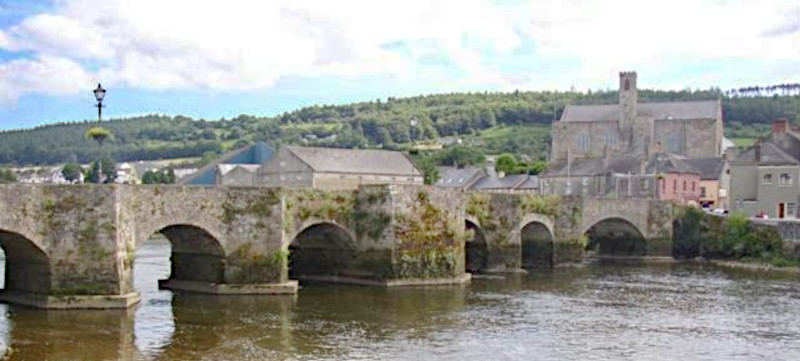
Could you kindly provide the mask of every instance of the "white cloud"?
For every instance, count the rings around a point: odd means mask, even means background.
[[[32,16],[0,34],[0,46],[11,51],[28,51],[41,56],[69,58],[89,69],[110,86],[119,85],[149,89],[178,88],[199,88],[249,90],[268,88],[283,76],[335,76],[354,77],[373,74],[399,75],[415,70],[414,59],[404,58],[382,46],[395,41],[434,40],[472,73],[484,74],[476,50],[465,48],[462,39],[470,33],[489,43],[498,51],[508,51],[519,44],[518,37],[500,13],[484,1],[445,1],[433,3],[421,0],[390,3],[371,1],[334,2],[326,1],[208,1],[112,0],[96,1],[63,0],[49,13]],[[0,94],[6,97],[39,90],[25,87],[25,91]],[[17,75],[18,82],[27,75]],[[84,84],[74,84],[76,89]]]
[[[75,62],[67,58],[47,56],[43,56],[36,60],[24,59],[17,59],[0,64],[0,101],[8,101],[26,93],[35,92],[50,95],[69,95],[77,93],[82,89],[87,89],[95,81],[94,77]]]
[[[778,0],[765,3],[757,1],[698,1],[692,0],[652,1],[624,0],[597,2],[578,1],[574,2],[550,1],[528,6],[519,28],[523,33],[537,41],[541,55],[554,58],[569,57],[580,59],[583,67],[578,75],[581,79],[593,79],[598,76],[606,77],[609,72],[628,69],[659,68],[666,62],[735,59],[751,59],[800,60],[800,32],[785,32],[780,36],[765,38],[761,34],[774,28],[777,21],[785,22],[786,14],[800,15],[800,7],[795,0]]]
[[[607,82],[608,74],[621,69],[645,69],[673,59],[797,59],[800,48],[798,32],[777,31],[792,28],[793,17],[784,14],[800,11],[795,0],[769,2],[769,6],[754,2],[703,1],[677,0],[669,2],[629,1],[538,1],[520,5],[497,5],[489,0],[326,1],[292,0],[269,1],[123,0],[59,0],[49,12],[30,16],[14,26],[0,30],[0,49],[33,54],[33,58],[0,62],[4,77],[0,81],[0,98],[13,99],[27,93],[70,94],[87,87],[80,81],[101,79],[106,86],[125,86],[143,89],[175,89],[257,90],[270,88],[283,76],[356,78],[367,75],[389,75],[412,82],[491,84],[505,84],[501,59],[514,53],[527,37],[537,46],[530,63],[557,63],[564,58],[579,59],[581,66],[561,75],[564,81],[547,80],[547,84],[564,84],[577,79],[587,82]],[[441,64],[429,65],[424,61],[432,55],[446,60],[464,76],[454,79]],[[22,69],[39,68],[39,74],[65,72],[48,79]],[[395,43],[405,44],[406,52],[386,47]]]

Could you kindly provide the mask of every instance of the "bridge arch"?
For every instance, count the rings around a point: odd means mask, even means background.
[[[580,234],[587,236],[587,250],[593,250],[602,255],[643,256],[646,254],[646,239],[640,227],[639,227],[627,217],[616,215],[610,215],[586,223]]]
[[[20,233],[0,228],[0,245],[5,254],[5,270],[3,292],[20,292],[46,295],[50,293],[52,280],[50,260],[47,252],[29,237]]]
[[[553,267],[554,237],[552,222],[547,219],[536,217],[532,217],[522,220],[520,228],[521,256],[521,264],[523,268],[544,267]]]
[[[149,233],[144,233],[136,243],[137,249],[155,234],[161,233],[170,243],[171,247],[170,261],[171,265],[169,280],[208,282],[208,283],[222,283],[224,279],[224,265],[225,251],[224,246],[220,239],[205,228],[194,224],[186,223],[171,224],[161,225]]]
[[[346,276],[352,272],[357,255],[357,248],[356,237],[346,228],[333,221],[312,220],[305,223],[289,238],[289,279],[322,279],[326,277]]]
[[[466,240],[464,247],[465,259],[465,268],[467,272],[474,273],[478,273],[485,270],[488,266],[488,244],[484,233],[479,222],[475,219],[468,216],[465,220],[465,229],[468,231],[472,231],[472,237]]]

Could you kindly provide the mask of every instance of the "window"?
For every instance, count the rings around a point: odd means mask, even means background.
[[[675,178],[673,181],[673,191],[677,191],[677,181]]]
[[[609,131],[606,135],[605,139],[606,145],[611,148],[612,148],[616,147],[617,143],[617,135],[615,131]]]
[[[583,176],[582,181],[583,186],[588,186],[589,184],[589,177],[584,177]]]
[[[624,84],[624,90],[626,91],[630,90],[630,81],[629,79],[625,79]]]
[[[691,190],[694,194],[695,190],[695,184],[694,180],[691,184]]]
[[[768,185],[766,184],[772,184],[772,174],[765,174],[763,175],[762,184]]]
[[[788,187],[793,185],[792,174],[786,173],[782,173],[780,176],[780,186],[784,187]]]
[[[704,187],[700,187],[700,197],[704,198],[705,196],[706,198],[706,188]]]
[[[679,134],[673,134],[668,137],[666,142],[667,147],[667,151],[671,153],[680,153],[681,147],[681,138]]]
[[[590,138],[589,136],[585,134],[580,134],[575,141],[577,150],[584,152],[588,151],[588,150],[590,146]]]
[[[683,191],[685,192],[687,189],[687,182],[685,179],[683,182]]]
[[[662,191],[665,191],[666,189],[666,181],[665,179],[661,179],[660,181],[662,186]]]
[[[786,210],[786,217],[789,218],[796,218],[796,213],[797,209],[796,207],[796,203],[787,203]]]

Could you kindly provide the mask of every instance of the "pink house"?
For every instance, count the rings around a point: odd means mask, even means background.
[[[653,157],[648,165],[648,170],[656,175],[658,181],[658,185],[656,194],[658,199],[667,200],[673,200],[682,205],[695,205],[699,204],[700,196],[700,187],[701,173],[690,165],[684,157],[672,154],[658,154]]]

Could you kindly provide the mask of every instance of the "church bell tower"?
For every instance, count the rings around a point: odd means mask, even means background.
[[[619,94],[620,117],[619,121],[620,129],[629,129],[634,125],[637,115],[637,104],[638,100],[637,91],[637,73],[632,71],[630,72],[621,72],[619,75],[620,79]]]

